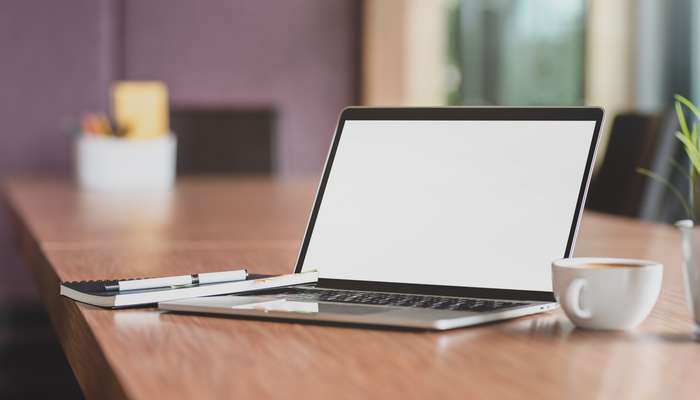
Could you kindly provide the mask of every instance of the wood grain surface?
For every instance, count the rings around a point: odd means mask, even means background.
[[[182,180],[171,194],[138,198],[79,192],[71,182],[53,178],[10,179],[4,186],[7,203],[15,217],[20,249],[33,275],[70,363],[87,397],[152,399],[221,398],[399,398],[404,399],[583,398],[697,398],[700,393],[700,344],[693,341],[681,278],[679,234],[672,227],[586,213],[577,245],[576,255],[619,256],[660,260],[665,266],[663,292],[650,317],[636,330],[625,332],[594,332],[575,329],[559,311],[488,325],[440,333],[413,332],[167,314],[150,308],[112,311],[79,304],[58,295],[59,281],[166,275],[230,269],[242,265],[258,273],[286,273],[292,270],[316,188],[315,182],[248,178]]]

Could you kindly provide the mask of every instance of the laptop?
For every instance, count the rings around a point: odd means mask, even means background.
[[[558,108],[457,107],[435,108],[374,108],[350,107],[341,113],[297,260],[294,272],[318,271],[318,283],[247,295],[234,295],[161,302],[159,307],[165,310],[256,318],[441,330],[457,328],[528,315],[553,309],[556,305],[552,289],[551,261],[572,255],[596,152],[603,111],[592,107]]]

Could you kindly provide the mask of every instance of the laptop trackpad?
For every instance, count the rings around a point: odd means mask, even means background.
[[[282,299],[231,306],[232,309],[249,310],[254,310],[266,312],[285,312],[310,314],[325,313],[349,315],[362,315],[387,312],[389,308],[380,308],[368,306],[322,303],[303,301],[297,301]]]

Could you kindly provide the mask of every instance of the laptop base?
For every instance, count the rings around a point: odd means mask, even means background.
[[[346,324],[394,327],[428,330],[447,330],[515,318],[551,310],[557,307],[557,303],[543,302],[532,302],[524,305],[487,312],[441,310],[410,307],[401,307],[298,300],[293,296],[279,295],[244,296],[223,296],[187,299],[159,303],[159,309],[176,312],[197,313],[290,321],[327,322]]]

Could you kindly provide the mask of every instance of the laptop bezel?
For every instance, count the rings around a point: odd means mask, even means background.
[[[345,123],[349,120],[488,120],[543,121],[595,121],[595,126],[581,183],[565,252],[563,257],[570,257],[573,251],[595,158],[604,113],[602,108],[594,107],[470,107],[400,108],[349,107],[341,112],[317,192],[295,268],[294,273],[301,272],[330,173]],[[470,287],[433,285],[320,278],[316,286],[326,288],[403,293],[449,296],[548,302],[555,301],[553,291],[539,291]]]

